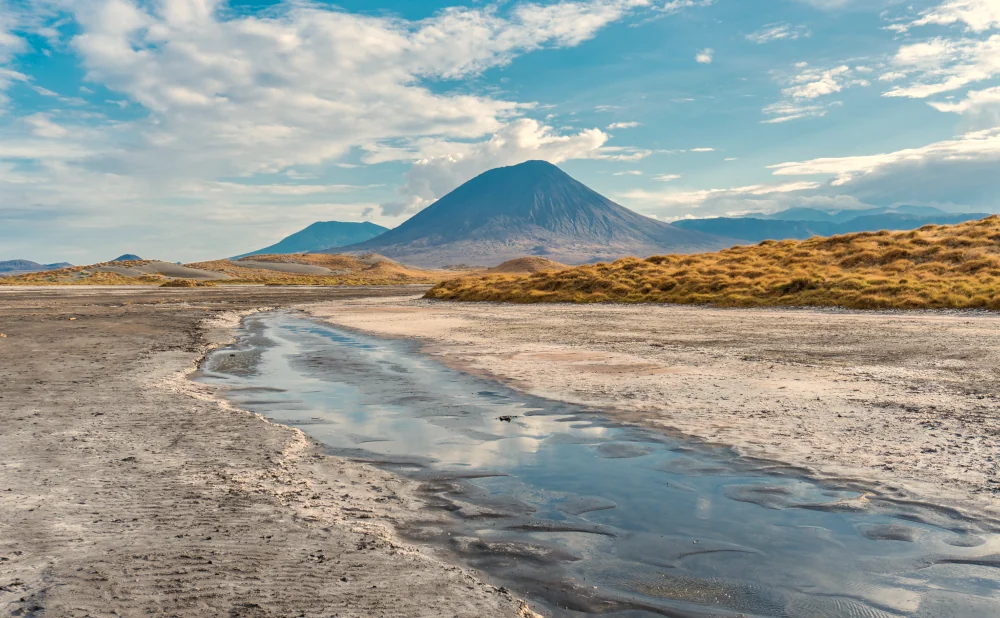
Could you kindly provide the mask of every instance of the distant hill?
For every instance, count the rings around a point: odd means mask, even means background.
[[[495,267],[488,269],[487,273],[494,274],[525,274],[563,270],[570,267],[567,265],[552,261],[541,257],[534,256],[509,260]]]
[[[886,230],[895,231],[916,229],[929,224],[946,225],[981,219],[989,215],[984,213],[965,213],[955,214],[928,207],[902,207],[896,210],[876,209],[828,213],[820,210],[797,208],[769,215],[734,218],[691,219],[674,222],[674,226],[754,242],[766,240],[806,239],[815,236],[831,236],[858,232]]]
[[[464,184],[396,228],[366,242],[339,248],[337,252],[374,252],[420,266],[441,266],[455,264],[494,266],[511,259],[526,256],[539,256],[562,263],[577,264],[634,255],[643,256],[655,253],[709,251],[732,245],[735,241],[680,228],[639,215],[598,194],[553,165],[543,161],[531,161],[518,165],[490,170]]]
[[[112,262],[135,261],[143,261],[142,258],[134,254],[124,254],[110,261]]]
[[[258,255],[269,255],[317,252],[327,249],[336,248],[363,242],[383,234],[389,229],[370,222],[344,222],[330,221],[315,223],[300,231],[287,237],[275,244],[265,248],[238,256],[236,258]]]
[[[16,260],[0,261],[0,276],[55,270],[71,266],[71,264],[67,263],[42,264],[28,260],[22,259],[14,259]]]

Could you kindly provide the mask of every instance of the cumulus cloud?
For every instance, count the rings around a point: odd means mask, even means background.
[[[710,48],[706,48],[698,52],[695,57],[696,62],[703,64],[711,64],[714,59],[714,50]]]
[[[611,124],[607,128],[608,130],[623,129],[634,128],[642,125],[638,122],[616,122]]]

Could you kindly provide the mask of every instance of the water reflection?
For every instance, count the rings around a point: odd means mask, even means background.
[[[412,539],[441,543],[467,561],[543,602],[552,614],[607,613],[624,616],[942,616],[969,617],[1000,616],[1000,538],[992,526],[931,505],[901,504],[858,488],[817,485],[778,465],[739,459],[730,452],[611,423],[599,415],[567,405],[531,398],[446,368],[400,341],[386,341],[333,329],[291,313],[276,312],[247,319],[239,344],[207,358],[202,379],[221,386],[232,401],[286,424],[297,426],[338,453],[365,458],[421,480],[430,504],[455,512],[453,528],[416,525],[405,531]]]

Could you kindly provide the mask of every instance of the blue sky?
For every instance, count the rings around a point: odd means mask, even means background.
[[[794,206],[849,208],[907,203],[991,213],[1000,208],[1000,0],[545,0],[500,2],[187,0],[0,0],[0,257],[88,263],[128,252],[170,260],[206,259],[253,250],[318,220],[370,220],[392,227],[485,169],[538,158],[550,160],[590,186],[632,209],[661,220],[772,211]]]

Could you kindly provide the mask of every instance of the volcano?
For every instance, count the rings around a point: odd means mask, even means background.
[[[365,242],[328,250],[323,253],[376,253],[411,264],[428,267],[463,264],[481,266],[493,266],[514,258],[535,255],[566,264],[577,264],[664,253],[686,253],[714,251],[740,242],[692,230],[682,229],[638,214],[604,197],[571,177],[556,166],[544,161],[529,161],[518,165],[490,170],[462,185],[399,226]]]

